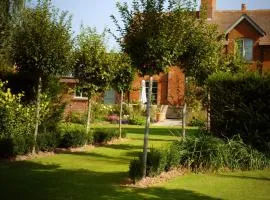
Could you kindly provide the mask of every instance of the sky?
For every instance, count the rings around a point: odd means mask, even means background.
[[[74,35],[78,34],[80,29],[81,24],[83,24],[92,27],[96,27],[97,31],[101,33],[105,28],[110,28],[114,33],[115,27],[110,17],[112,14],[118,17],[118,13],[115,5],[117,1],[130,3],[133,0],[52,0],[52,4],[57,8],[61,10],[68,11],[72,16],[72,26]],[[247,9],[270,9],[270,0],[217,0],[217,10],[237,10],[241,9],[241,4],[244,3],[247,5]],[[117,44],[112,36],[108,35],[107,40],[107,44],[110,49],[119,49]],[[36,4],[35,3],[35,0],[33,2],[32,4]]]

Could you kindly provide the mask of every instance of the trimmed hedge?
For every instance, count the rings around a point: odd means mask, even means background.
[[[68,148],[73,147],[77,147],[82,146],[86,144],[92,144],[93,142],[93,136],[92,132],[89,132],[88,136],[86,133],[85,126],[78,124],[66,123],[64,123],[60,125],[58,129],[60,136],[60,138],[59,147]]]
[[[239,134],[245,143],[251,145],[258,150],[266,152],[270,152],[270,75],[261,76],[255,73],[238,74],[220,73],[211,76],[208,81],[208,86],[210,91],[211,101],[210,99],[211,128],[211,132],[215,134],[216,136],[224,138],[224,136],[231,139],[234,135]]]
[[[93,133],[93,142],[96,143],[100,144],[105,143],[114,139],[120,138],[119,137],[119,130],[117,129],[96,129]],[[123,129],[121,134],[122,138],[125,138],[126,137],[126,133]]]

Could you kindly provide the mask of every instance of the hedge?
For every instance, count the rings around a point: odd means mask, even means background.
[[[255,73],[237,74],[223,73],[219,73],[211,76],[208,81],[208,86],[211,98],[210,103],[211,127],[211,132],[220,137],[232,138],[234,135],[239,134],[245,143],[251,145],[255,148],[261,151],[268,152],[270,151],[270,75],[261,76]]]

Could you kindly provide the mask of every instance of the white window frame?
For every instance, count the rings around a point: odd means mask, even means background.
[[[81,90],[80,92],[76,91],[80,89],[77,88],[75,88],[74,91],[74,99],[83,99],[84,100],[89,98],[87,96],[83,96],[83,92],[82,89],[79,90]],[[76,94],[80,93],[79,94],[79,95]]]
[[[236,40],[237,49],[237,53],[240,53],[240,57],[241,55],[243,59],[244,58],[246,61],[251,62],[253,61],[253,51],[254,41],[252,39],[248,38],[240,38]],[[244,45],[248,42],[251,42],[251,56],[252,57],[248,58],[246,53],[247,49],[246,50],[246,45]],[[238,43],[241,42],[242,47],[241,51],[239,48],[238,50],[239,46]]]

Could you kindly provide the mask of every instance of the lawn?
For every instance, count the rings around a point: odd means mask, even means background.
[[[87,199],[96,200],[102,200],[147,199],[152,200],[165,199],[167,200],[180,199],[194,200],[199,199],[211,200],[222,199],[270,199],[270,170],[268,169],[261,171],[230,173],[210,175],[206,174],[191,174],[176,178],[166,183],[163,183],[146,189],[123,187],[120,185],[127,176],[129,162],[142,148],[143,135],[144,129],[141,127],[127,127],[128,139],[118,144],[114,144],[95,148],[86,152],[82,152],[59,154],[28,161],[24,161],[8,163],[0,163],[0,200],[24,199],[29,200],[33,199],[60,200],[83,200]],[[175,139],[174,134],[178,134],[180,130],[157,127],[158,128],[152,128],[150,138],[150,146],[159,147],[167,145],[171,141]],[[190,129],[189,134],[195,131]]]

